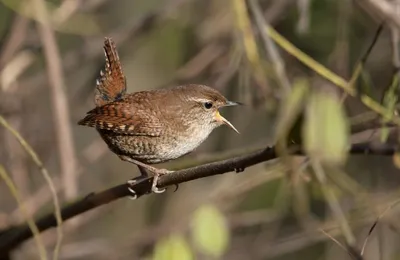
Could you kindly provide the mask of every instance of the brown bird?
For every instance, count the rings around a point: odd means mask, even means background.
[[[160,163],[175,159],[191,152],[202,143],[215,128],[224,124],[228,126],[238,133],[235,127],[219,113],[218,109],[223,107],[239,105],[241,103],[229,101],[215,89],[204,85],[186,85],[163,89],[144,91],[128,94],[126,92],[126,81],[114,42],[109,38],[105,38],[104,49],[106,59],[105,72],[100,72],[100,77],[97,81],[95,100],[96,108],[88,112],[85,118],[79,121],[78,124],[93,127],[97,130],[112,152],[118,155],[120,159],[135,164],[139,167],[142,176],[147,176],[147,170],[154,175],[152,191],[156,193],[164,192],[156,187],[158,176],[173,172],[165,169],[159,169],[149,165]]]

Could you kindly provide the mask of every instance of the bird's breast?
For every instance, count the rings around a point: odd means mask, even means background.
[[[130,156],[132,158],[148,164],[153,164],[160,163],[176,159],[184,155],[189,153],[198,147],[209,135],[214,128],[202,127],[189,127],[184,131],[172,128],[167,128],[158,136],[142,136],[124,135],[108,131],[100,130],[99,133],[114,153]]]
[[[182,156],[196,149],[199,145],[205,141],[211,132],[213,128],[205,127],[189,127],[186,131],[174,134],[174,142],[172,142],[169,150],[170,156],[174,159]]]

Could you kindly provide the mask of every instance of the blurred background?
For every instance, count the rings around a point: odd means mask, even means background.
[[[367,58],[355,88],[382,104],[399,63],[399,19],[387,13],[400,11],[399,1],[347,0],[104,0],[1,0],[0,5],[0,114],[31,145],[50,174],[62,204],[122,183],[139,174],[137,167],[122,161],[108,149],[94,129],[75,124],[94,106],[95,82],[104,66],[103,37],[111,37],[115,40],[127,82],[128,92],[192,83],[211,85],[232,100],[243,102],[247,106],[220,111],[241,132],[240,136],[226,127],[219,128],[194,152],[180,159],[158,166],[170,169],[180,169],[243,154],[272,145],[278,140],[277,125],[285,129],[283,108],[295,85],[305,83],[310,90],[323,89],[346,115],[334,120],[324,114],[317,128],[327,132],[326,140],[340,143],[346,136],[336,136],[336,125],[343,123],[351,126],[350,142],[370,142],[375,145],[382,145],[381,129],[370,130],[372,124],[378,117],[356,97],[345,96],[340,88],[305,65],[274,41],[266,28],[273,28],[295,46],[345,80],[349,80],[372,41],[382,20],[387,22]],[[353,259],[340,245],[349,243],[361,251],[369,230],[378,216],[398,198],[400,178],[397,157],[374,155],[351,155],[342,164],[326,169],[327,180],[317,180],[305,157],[284,158],[250,167],[241,173],[231,173],[197,180],[182,184],[176,193],[170,188],[164,194],[145,196],[135,201],[124,198],[74,218],[63,226],[63,239],[58,259],[225,259]],[[37,218],[53,209],[52,194],[40,170],[29,155],[8,130],[0,126],[0,163],[15,185],[28,214]],[[399,208],[393,207],[380,220],[370,237],[363,253],[366,259],[399,259]],[[0,179],[0,229],[25,222],[25,217],[5,182]],[[13,251],[12,259],[39,259],[37,246],[32,239]],[[41,234],[50,258],[57,239],[55,228]],[[390,134],[384,143],[397,142],[397,134],[387,128]],[[397,84],[389,97],[397,99]],[[298,116],[294,108],[289,114]]]

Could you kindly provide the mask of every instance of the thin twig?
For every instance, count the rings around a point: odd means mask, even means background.
[[[357,0],[366,3],[370,6],[386,20],[389,21],[398,28],[400,28],[400,18],[390,2],[385,0]]]
[[[317,73],[334,84],[341,88],[347,93],[351,96],[355,97],[355,96],[359,95],[362,103],[371,110],[379,114],[384,118],[391,121],[396,124],[400,126],[400,117],[394,115],[391,111],[387,109],[368,95],[362,93],[358,93],[346,80],[334,73],[318,62],[303,52],[291,43],[281,35],[273,28],[266,25],[264,29],[270,36],[270,37],[289,53],[295,57],[305,65],[312,69]]]
[[[187,168],[219,160],[223,160],[226,159],[255,150],[261,146],[253,146],[245,148],[236,149],[221,153],[202,154],[191,157],[184,160],[179,160],[170,164],[171,170]],[[47,183],[41,187],[37,189],[38,190],[23,202],[23,203],[31,214],[35,212],[49,200],[53,195],[52,191],[49,194],[49,188]],[[99,144],[104,145],[103,143],[95,141],[84,150],[83,154],[83,159],[90,165],[94,163],[102,157],[108,150],[99,148]],[[54,176],[52,180],[57,193],[64,189],[62,185],[61,180],[58,176]],[[10,219],[15,219],[17,224],[21,217],[18,210],[14,210],[9,216]],[[84,171],[84,167],[79,167],[77,170],[77,175],[80,176]]]
[[[278,158],[274,147],[267,148],[243,155],[220,161],[206,164],[174,172],[174,173],[161,176],[158,182],[158,187],[164,187],[171,186],[198,179],[234,171],[241,171],[250,166],[264,162],[273,160]],[[67,220],[90,210],[124,197],[132,195],[127,188],[129,187],[136,192],[136,196],[140,197],[151,192],[153,176],[148,178],[139,180],[133,185],[129,186],[125,183],[116,186],[98,193],[91,193],[85,197],[67,205],[61,210],[62,220]],[[32,233],[26,225],[20,225],[5,231],[0,236],[0,252],[7,252],[11,251],[25,241],[32,237]],[[349,153],[355,155],[373,154],[377,155],[386,156],[393,155],[396,150],[396,146],[387,145],[378,147],[370,147],[369,144],[364,143],[362,144],[356,144],[351,147]],[[56,225],[56,220],[53,213],[49,213],[36,221],[38,227],[41,232],[46,230]],[[292,155],[304,155],[303,150],[299,147],[292,149]]]
[[[381,34],[384,27],[384,22],[381,22],[375,32],[372,40],[364,54],[362,55],[360,60],[353,72],[353,73],[349,81],[349,85],[353,87],[356,85],[356,82],[362,72],[366,62],[374,47]],[[344,92],[341,97],[341,102],[344,102],[348,95],[348,93]],[[376,117],[375,113],[374,112],[374,117]]]
[[[346,240],[347,246],[354,247],[356,240],[352,232],[349,224],[346,219],[337,199],[337,198],[332,189],[328,184],[326,178],[325,172],[320,162],[311,159],[311,164],[314,170],[316,178],[320,182],[322,191],[327,202],[338,221],[341,227],[344,236]]]
[[[62,220],[60,206],[57,195],[56,189],[48,172],[44,165],[35,152],[32,148],[18,132],[12,128],[4,118],[0,114],[0,124],[8,130],[18,141],[30,156],[36,165],[37,165],[46,181],[50,189],[51,193],[53,197],[54,209],[54,213],[57,229],[57,242],[55,250],[55,254],[54,259],[57,259],[56,251],[57,251],[61,244],[63,234],[62,233]],[[25,206],[22,202],[18,205]]]
[[[369,239],[370,238],[373,231],[376,227],[382,217],[393,208],[398,204],[400,203],[400,199],[398,199],[391,204],[380,214],[371,227],[366,238],[365,238],[361,251],[361,255],[364,255],[365,249]]]
[[[256,23],[259,29],[261,37],[264,43],[265,50],[266,50],[270,58],[277,77],[278,81],[286,95],[291,92],[290,82],[286,74],[284,62],[280,54],[278,49],[275,44],[269,36],[263,29],[267,23],[262,13],[261,9],[259,5],[258,0],[249,0],[249,6],[254,15]]]
[[[375,32],[372,40],[364,54],[362,56],[359,63],[358,64],[351,77],[349,84],[352,86],[353,86],[361,73],[364,66],[376,43],[383,30],[384,26],[384,22],[381,22]]]
[[[5,130],[5,140],[4,144],[8,154],[9,154],[9,172],[11,173],[13,181],[16,183],[17,187],[22,198],[30,198],[30,179],[26,163],[26,157],[23,150],[16,139],[15,139],[12,134]],[[9,121],[14,127],[16,132],[20,132],[23,127],[23,121],[20,116],[12,115],[9,117]],[[16,210],[20,213],[19,209]]]
[[[4,181],[9,188],[12,194],[16,200],[19,206],[21,206],[20,209],[24,215],[26,219],[27,223],[27,225],[32,233],[33,236],[38,248],[40,259],[45,260],[47,260],[47,256],[39,230],[36,224],[33,219],[34,218],[31,218],[26,210],[26,208],[22,206],[22,198],[21,198],[17,188],[10,177],[8,175],[2,165],[0,165],[0,176]],[[0,250],[0,258],[2,257],[4,252]]]
[[[237,28],[241,35],[241,39],[243,43],[243,46],[247,59],[252,70],[251,72],[255,80],[260,87],[260,91],[261,91],[263,95],[267,96],[271,91],[268,85],[265,77],[265,73],[261,63],[261,59],[259,53],[255,37],[249,15],[248,16],[246,1],[244,0],[235,0],[231,2],[234,14],[234,17]]]
[[[351,250],[350,252],[346,246],[345,246],[332,236],[328,233],[322,229],[320,229],[320,231],[335,243],[342,249],[347,253],[349,254],[349,256],[353,259],[359,260],[361,258],[359,258],[357,254],[356,256],[351,253]],[[362,257],[361,259],[362,260]]]

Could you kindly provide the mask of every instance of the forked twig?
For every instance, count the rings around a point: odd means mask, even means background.
[[[347,253],[352,259],[359,260],[363,260],[363,256],[357,253],[356,253],[354,249],[348,246],[346,246],[341,243],[336,239],[328,233],[322,229],[319,229],[320,231],[335,243]]]
[[[391,209],[399,203],[400,203],[400,199],[398,199],[388,206],[378,217],[371,227],[365,240],[362,247],[361,251],[361,255],[363,255],[367,244],[370,237],[373,231],[376,227],[380,219]]]

